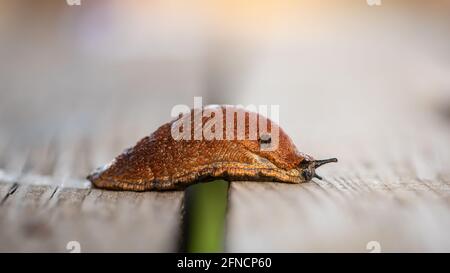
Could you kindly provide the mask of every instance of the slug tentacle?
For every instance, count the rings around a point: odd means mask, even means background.
[[[320,180],[324,179],[323,178],[317,174],[315,172],[314,177]]]
[[[331,159],[319,160],[314,160],[315,169],[316,168],[317,168],[325,164],[334,162],[338,162],[337,158],[329,158]]]
[[[139,141],[135,146],[127,150],[108,165],[95,171],[87,177],[95,186],[106,189],[139,191],[154,190],[182,190],[191,184],[219,179],[238,181],[271,181],[289,183],[297,183],[308,182],[314,177],[321,179],[319,175],[315,174],[315,169],[327,163],[337,162],[337,159],[315,160],[310,156],[299,152],[292,141],[286,133],[274,123],[267,119],[265,124],[269,125],[267,132],[260,135],[258,126],[258,135],[251,139],[250,116],[254,117],[258,120],[264,120],[264,118],[240,108],[229,106],[217,106],[208,110],[222,111],[224,124],[222,136],[228,136],[227,126],[233,126],[230,133],[236,138],[228,139],[194,139],[195,134],[203,136],[203,132],[198,132],[204,127],[211,129],[211,118],[202,118],[200,125],[195,124],[194,109],[190,114],[183,115],[176,119],[159,127],[155,132]],[[190,125],[190,139],[177,139],[172,136],[172,127],[176,122],[185,125]],[[236,119],[231,124],[226,121],[227,111],[233,111],[237,117],[245,117],[244,138],[238,138],[238,125]],[[265,150],[261,148],[276,142],[277,146],[275,150]],[[278,139],[268,134],[273,132],[278,132]]]

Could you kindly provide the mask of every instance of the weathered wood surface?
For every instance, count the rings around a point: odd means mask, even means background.
[[[180,224],[180,209],[183,192],[159,193],[110,192],[94,189],[61,188],[57,186],[45,185],[41,186],[32,185],[1,183],[0,187],[3,200],[1,205],[0,216],[0,251],[23,251],[28,252],[41,251],[64,252],[71,250],[66,248],[68,243],[72,241],[80,242],[81,252],[116,251],[143,251],[147,252],[164,251],[176,251],[178,245]]]
[[[152,192],[142,193],[105,191],[91,188],[90,182],[82,178],[94,168],[108,162],[120,149],[115,150],[112,143],[113,139],[105,134],[91,132],[89,145],[81,131],[70,131],[64,135],[58,137],[57,142],[38,134],[37,139],[29,138],[18,141],[10,140],[1,152],[0,189],[0,251],[66,251],[67,244],[71,241],[79,241],[82,252],[97,251],[144,251],[149,252],[176,251],[180,239],[183,192],[172,192],[162,193]]]
[[[55,135],[38,128],[27,128],[28,133],[21,132],[22,128],[10,130],[15,124],[3,123],[0,157],[0,251],[50,252],[68,252],[72,248],[66,244],[72,241],[79,242],[82,252],[115,251],[162,252],[177,251],[181,234],[181,220],[184,192],[148,192],[144,193],[107,191],[91,188],[91,183],[83,178],[95,168],[106,163],[122,150],[137,140],[137,136],[126,145],[123,141],[126,129],[120,129],[116,131],[112,112],[108,112],[109,118],[102,115],[95,116],[96,121],[83,129],[82,123],[72,122],[53,124],[54,128],[46,128]],[[46,122],[52,123],[51,118],[37,115],[36,122]],[[70,115],[80,116],[79,112]],[[152,125],[155,119],[149,118]],[[18,115],[14,112],[9,114]]]
[[[113,137],[90,128],[89,137],[76,128],[77,124],[72,124],[72,130],[58,129],[64,132],[53,139],[46,134],[38,134],[33,138],[16,139],[12,138],[3,145],[0,159],[0,251],[47,251],[64,252],[69,242],[78,241],[83,252],[98,251],[144,251],[149,252],[176,251],[179,244],[181,227],[181,214],[184,192],[170,192],[164,193],[152,192],[142,193],[105,191],[91,188],[90,182],[82,178],[94,168],[108,162],[121,148],[114,149]],[[107,131],[114,130],[110,127],[105,127]],[[110,118],[108,124],[112,125]]]
[[[399,251],[449,251],[450,239],[448,232],[450,225],[450,212],[448,198],[449,187],[447,182],[439,181],[437,189],[430,186],[430,182],[412,181],[388,184],[378,181],[357,181],[340,177],[335,177],[318,184],[314,182],[302,185],[286,185],[270,183],[262,184],[254,184],[250,182],[232,183],[230,191],[231,202],[230,206],[227,243],[228,251],[299,251],[303,252],[318,251],[332,252],[337,251],[368,252],[367,244],[372,241],[380,242],[381,250],[386,252]],[[415,182],[430,188],[426,190],[413,190]],[[447,198],[437,197],[434,191],[447,194]],[[410,189],[399,189],[404,187]]]

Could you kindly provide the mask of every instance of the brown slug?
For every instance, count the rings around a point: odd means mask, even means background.
[[[217,106],[214,115],[205,117],[200,110],[200,125],[195,123],[195,116],[199,113],[192,110],[190,114],[181,115],[176,119],[159,127],[155,132],[139,141],[134,147],[128,149],[109,164],[95,171],[87,177],[96,187],[115,190],[145,191],[150,190],[172,190],[183,189],[192,184],[196,183],[222,179],[230,181],[269,181],[291,183],[309,182],[313,177],[323,179],[315,173],[315,169],[327,163],[338,162],[336,158],[321,160],[315,160],[311,157],[298,151],[292,141],[282,129],[265,117],[243,109],[230,106]],[[189,136],[193,136],[204,127],[210,125],[209,121],[218,114],[222,114],[225,125],[226,111],[230,111],[234,117],[245,117],[244,127],[239,127],[236,119],[231,123],[226,124],[232,133],[233,139],[225,139],[225,128],[209,128],[217,136],[224,136],[224,139],[177,139],[172,136],[174,123],[191,125],[188,131]],[[271,144],[273,138],[269,133],[278,132],[277,149],[268,151],[260,147]],[[258,118],[256,138],[250,138],[252,131],[249,124],[253,117]],[[259,133],[259,125],[262,121],[267,123],[267,134]],[[245,131],[245,139],[237,137],[238,128]]]

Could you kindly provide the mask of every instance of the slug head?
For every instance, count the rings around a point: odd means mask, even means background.
[[[261,149],[261,146],[268,144],[269,140],[264,140],[258,139],[258,141],[242,141],[242,145],[244,145],[246,149],[256,156],[260,162],[267,162],[268,167],[272,166],[285,171],[296,170],[299,176],[301,181],[310,181],[313,177],[322,180],[322,177],[316,174],[316,169],[323,165],[328,163],[337,162],[337,158],[333,158],[321,160],[316,160],[312,157],[297,150],[295,145],[287,135],[280,130],[280,136],[278,146],[275,150],[268,151]]]
[[[316,174],[316,169],[321,166],[328,163],[337,162],[337,158],[329,158],[331,159],[319,160],[306,160],[300,163],[298,167],[301,175],[305,181],[309,181],[314,177],[319,179],[322,180],[322,177]]]
[[[302,181],[309,181],[314,177],[319,179],[323,179],[314,171],[319,167],[327,163],[333,162],[337,162],[337,158],[333,158],[324,160],[316,160],[308,155],[298,151],[295,145],[289,136],[285,133],[283,129],[269,119],[265,119],[265,124],[267,124],[267,130],[265,133],[258,133],[257,141],[248,139],[238,141],[240,145],[253,154],[258,161],[263,162],[268,165],[285,171],[296,170]],[[249,129],[247,126],[245,129],[246,138],[249,138]],[[245,112],[247,125],[249,118],[249,113]],[[258,125],[258,132],[259,132],[259,123]]]

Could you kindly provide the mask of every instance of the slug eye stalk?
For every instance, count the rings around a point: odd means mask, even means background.
[[[329,159],[320,160],[316,160],[312,161],[314,162],[314,167],[317,168],[325,164],[334,162],[338,162],[337,158],[331,158]],[[320,177],[317,178],[321,179]]]
[[[322,180],[323,178],[316,173],[315,174],[315,169],[316,169],[321,166],[328,163],[336,162],[338,161],[337,158],[329,158],[331,159],[317,160],[312,161],[312,167],[314,168],[314,172],[313,177],[318,178],[316,179]]]

